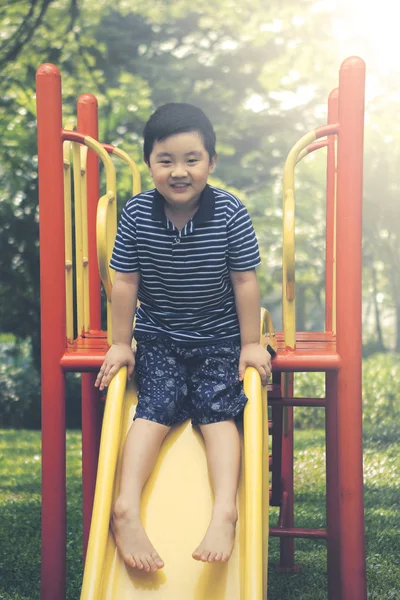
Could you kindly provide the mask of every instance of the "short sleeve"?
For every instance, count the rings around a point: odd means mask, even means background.
[[[124,208],[121,215],[110,263],[110,267],[116,271],[121,272],[135,272],[140,270],[137,250],[136,227],[136,220],[132,208],[132,200]]]
[[[260,259],[257,239],[255,233],[250,217],[244,205],[241,205],[235,213],[230,219],[228,223],[228,269],[235,271],[245,271],[253,269],[261,263]]]

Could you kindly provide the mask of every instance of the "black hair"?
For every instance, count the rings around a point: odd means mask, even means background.
[[[181,133],[188,132],[197,132],[202,136],[204,145],[208,153],[211,160],[215,155],[216,136],[211,122],[201,109],[193,105],[186,103],[168,103],[159,107],[150,117],[145,126],[143,134],[144,138],[144,160],[148,164],[153,147],[155,142],[163,140],[170,136]]]

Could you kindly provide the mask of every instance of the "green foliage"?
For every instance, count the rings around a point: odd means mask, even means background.
[[[363,412],[364,418],[363,423],[366,434],[374,440],[399,439],[400,435],[400,354],[394,353],[390,354],[375,354],[363,361]]]
[[[363,397],[363,422],[364,436],[373,440],[394,440],[400,437],[400,359],[399,354],[393,353],[391,354],[374,354],[363,360],[363,377],[362,381]],[[300,373],[295,375],[295,395],[299,397],[308,397],[323,398],[325,393],[324,373]],[[295,407],[294,412],[295,426],[304,429],[311,427],[324,427],[324,408]]]
[[[10,336],[1,336],[0,343],[0,427],[19,427],[28,425],[33,428],[38,428],[40,424],[40,384],[38,374],[32,363],[31,348],[28,341],[18,343]]]
[[[13,336],[2,334],[0,338],[0,427],[39,429],[41,425],[41,395],[40,378],[33,361],[31,344],[29,340],[20,341]],[[71,373],[66,375],[66,419],[67,427],[73,427],[77,428],[81,426],[80,375]]]
[[[0,563],[0,599],[5,600],[40,600],[40,567],[41,477],[40,432],[6,430],[0,432],[0,530],[1,534]],[[82,573],[82,540],[81,517],[82,504],[81,487],[81,435],[74,432],[67,432],[67,492],[68,496],[67,511],[67,597],[71,600],[76,600],[79,596]]]

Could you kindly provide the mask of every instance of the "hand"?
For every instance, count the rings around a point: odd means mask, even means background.
[[[263,346],[257,343],[250,343],[252,344],[247,344],[242,347],[239,362],[239,377],[240,381],[243,381],[246,368],[250,366],[256,368],[261,378],[262,385],[267,385],[271,372],[271,355]]]
[[[128,378],[130,378],[133,372],[135,364],[135,360],[133,351],[130,345],[126,344],[113,344],[108,351],[106,355],[95,382],[95,387],[97,387],[101,390],[108,386],[114,376],[119,370],[122,367],[126,365],[127,369]]]

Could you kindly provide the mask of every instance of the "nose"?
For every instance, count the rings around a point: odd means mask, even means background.
[[[177,179],[179,178],[183,178],[187,176],[187,170],[185,165],[177,163],[173,167],[173,168],[171,172],[171,177]]]

